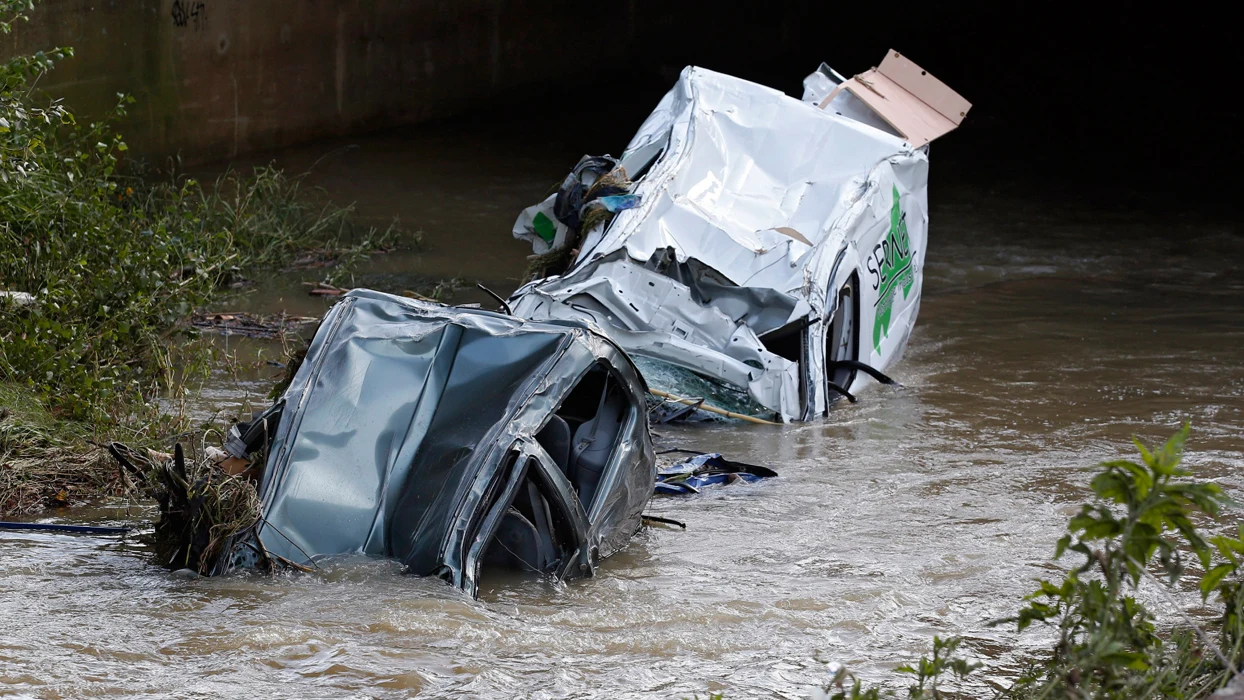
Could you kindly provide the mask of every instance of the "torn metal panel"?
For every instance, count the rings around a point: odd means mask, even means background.
[[[576,320],[600,330],[632,354],[671,364],[738,389],[786,420],[805,419],[822,412],[857,381],[856,371],[833,364],[840,360],[863,361],[880,369],[900,358],[917,311],[927,228],[927,150],[915,147],[866,103],[838,89],[843,79],[826,66],[805,80],[806,95],[823,95],[817,103],[799,101],[767,87],[691,66],[643,124],[619,160],[632,182],[639,204],[574,235],[581,247],[565,273],[526,284],[508,302],[517,315],[537,320]],[[840,110],[819,109],[826,100]]]
[[[847,79],[823,61],[817,70],[805,77],[802,84],[804,89],[802,98],[803,102],[817,105],[839,85],[847,80]]]
[[[528,322],[484,311],[448,307],[357,289],[330,310],[282,401],[286,404],[270,449],[260,491],[265,517],[256,534],[266,551],[302,565],[327,556],[354,553],[396,558],[417,575],[438,575],[474,595],[482,567],[511,565],[565,579],[591,575],[598,560],[624,545],[640,524],[640,513],[653,489],[654,459],[645,418],[645,384],[628,358],[611,342],[577,325]]]

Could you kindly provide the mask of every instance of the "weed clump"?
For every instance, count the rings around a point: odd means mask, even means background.
[[[221,554],[232,538],[255,525],[261,516],[260,502],[254,482],[245,476],[229,474],[204,450],[198,458],[187,459],[179,443],[172,454],[145,453],[114,442],[108,448],[109,452],[134,479],[138,491],[158,504],[160,516],[148,540],[156,560],[164,566],[174,569],[188,568],[202,575],[216,574]]]
[[[95,121],[79,120],[63,102],[46,98],[34,89],[37,80],[73,50],[59,48],[0,62],[0,290],[20,295],[0,295],[0,382],[18,386],[45,401],[56,417],[103,423],[149,420],[158,413],[151,400],[159,392],[172,390],[204,356],[180,347],[176,367],[169,350],[187,329],[186,319],[218,296],[223,287],[257,271],[312,264],[335,264],[328,277],[389,242],[395,232],[356,225],[350,208],[332,205],[274,167],[228,172],[209,188],[186,176],[143,179],[123,159],[128,146],[113,126],[134,100],[120,94],[114,110]],[[0,0],[0,30],[6,31],[31,5],[30,0]]]
[[[1015,616],[993,624],[1015,623],[1020,633],[1037,623],[1056,630],[1058,640],[1048,654],[1035,660],[1014,684],[989,695],[1010,700],[1130,700],[1136,698],[1192,699],[1201,698],[1244,699],[1244,570],[1244,525],[1237,525],[1235,532],[1206,538],[1193,524],[1197,517],[1215,517],[1230,503],[1218,484],[1188,480],[1192,473],[1180,466],[1188,430],[1186,425],[1159,449],[1149,450],[1137,441],[1141,462],[1118,460],[1104,463],[1090,484],[1096,497],[1069,520],[1068,533],[1057,542],[1055,560],[1071,553],[1080,559],[1060,581],[1043,580]],[[907,696],[926,700],[980,696],[963,692],[963,679],[978,667],[954,654],[963,640],[935,638],[932,658],[921,658],[917,666],[898,669],[917,676]],[[1214,623],[1204,626],[1186,616],[1164,632],[1153,614],[1136,596],[1143,579],[1164,595],[1183,581],[1191,562],[1200,566],[1196,582],[1204,602],[1215,596],[1221,608]],[[867,687],[844,669],[838,669],[833,683],[818,696],[833,700],[876,700],[891,696]],[[946,690],[948,682],[960,691]]]

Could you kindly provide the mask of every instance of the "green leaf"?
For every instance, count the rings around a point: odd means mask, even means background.
[[[1133,442],[1142,456],[1142,460],[1148,465],[1152,467],[1154,460],[1153,454],[1140,442],[1138,438],[1133,437]]]
[[[1107,471],[1099,474],[1092,480],[1091,485],[1098,497],[1103,499],[1112,500],[1117,503],[1126,504],[1136,501],[1135,491],[1129,479],[1122,473],[1115,471]]]
[[[1071,543],[1071,535],[1065,535],[1057,541],[1056,548],[1053,558],[1055,560],[1059,559],[1065,552]]]
[[[1201,592],[1203,600],[1207,599],[1210,593],[1215,590],[1225,577],[1236,571],[1236,567],[1232,564],[1228,563],[1224,563],[1216,566],[1205,573],[1199,584],[1199,588]]]
[[[1183,448],[1190,431],[1189,423],[1185,422],[1181,428],[1171,437],[1153,457],[1154,461],[1152,467],[1156,472],[1167,475],[1173,474],[1182,460]]]
[[[1224,557],[1234,560],[1234,555],[1239,554],[1244,554],[1244,542],[1240,539],[1223,536],[1216,536],[1210,539],[1210,540]]]
[[[1132,474],[1138,498],[1144,499],[1153,485],[1153,480],[1148,471],[1143,467],[1130,461],[1121,460],[1102,463],[1102,467],[1124,470]]]

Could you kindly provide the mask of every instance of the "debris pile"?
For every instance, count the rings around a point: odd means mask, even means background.
[[[70,506],[83,500],[80,494],[105,494],[122,495],[124,490],[117,480],[117,472],[104,450],[92,447],[80,451],[57,447],[41,448],[36,454],[0,450],[0,513],[15,515],[29,515],[50,508]]]
[[[658,467],[655,493],[663,495],[678,495],[697,494],[705,487],[737,483],[753,483],[764,479],[778,476],[777,472],[762,466],[736,462],[726,459],[720,453],[702,453],[690,452],[693,456],[675,464]],[[676,449],[661,453],[666,454],[686,452],[686,450]]]
[[[108,451],[131,477],[140,492],[158,504],[160,516],[149,541],[158,562],[171,569],[188,568],[204,576],[222,572],[222,554],[235,537],[254,527],[261,517],[261,509],[255,484],[243,473],[232,474],[226,466],[227,456],[220,450],[206,449],[200,457],[187,460],[179,443],[171,455],[151,451],[141,452],[115,442],[108,446]]]
[[[195,313],[189,320],[190,326],[203,330],[211,331],[230,336],[236,335],[253,338],[274,339],[297,333],[303,329],[319,322],[319,317],[296,316],[283,313],[265,315],[243,312],[219,312],[215,313]]]
[[[606,156],[584,156],[563,181],[555,192],[540,203],[529,207],[520,214],[513,230],[514,237],[532,242],[535,254],[531,256],[526,279],[533,280],[561,274],[568,268],[579,251],[585,233],[608,224],[618,212],[637,207],[641,197],[629,193],[633,186],[624,167],[614,158]]]
[[[25,415],[20,403],[12,394],[0,393],[0,402],[14,405],[0,405],[0,515],[29,515],[45,509],[72,505],[82,500],[85,494],[124,494],[126,485],[118,479],[118,472],[104,450],[90,444],[71,443],[57,439],[48,417],[33,419]]]

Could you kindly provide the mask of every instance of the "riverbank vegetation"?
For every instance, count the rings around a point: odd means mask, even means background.
[[[81,119],[63,103],[38,91],[38,80],[73,51],[68,48],[57,48],[0,62],[0,408],[0,507],[0,513],[31,508],[40,500],[52,503],[72,486],[86,491],[98,486],[93,476],[96,451],[85,440],[116,431],[141,444],[186,428],[184,422],[164,408],[213,365],[210,343],[196,343],[187,319],[254,275],[300,266],[322,267],[327,282],[369,253],[389,245],[396,232],[356,225],[350,207],[337,207],[274,167],[227,173],[207,186],[185,175],[157,172],[127,158],[128,148],[116,125],[134,100],[119,94],[114,110],[93,119]],[[0,32],[18,30],[33,0],[0,0]],[[82,476],[79,485],[53,474]],[[52,459],[77,454],[74,463]]]
[[[964,640],[934,638],[932,654],[900,670],[916,677],[905,696],[925,700],[990,697],[1006,700],[1131,700],[1143,698],[1244,700],[1244,677],[1241,673],[1244,645],[1244,526],[1235,521],[1234,531],[1206,537],[1195,523],[1214,520],[1230,502],[1215,483],[1187,479],[1193,474],[1181,466],[1187,425],[1161,447],[1151,450],[1138,443],[1140,462],[1120,460],[1103,463],[1091,483],[1095,498],[1070,519],[1066,533],[1055,545],[1054,559],[1072,558],[1071,569],[1059,580],[1041,580],[1013,617],[993,623],[1015,626],[1020,633],[1041,626],[1056,633],[1055,645],[1006,688],[973,677],[980,667],[957,653]],[[835,668],[835,677],[819,696],[836,700],[876,700],[898,696],[864,685],[846,669]],[[1207,606],[1196,619],[1185,614],[1175,596],[1193,583]],[[1176,620],[1160,620],[1141,600],[1141,590],[1181,611]]]

